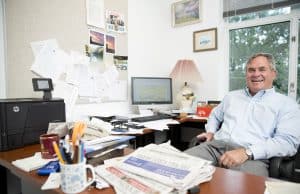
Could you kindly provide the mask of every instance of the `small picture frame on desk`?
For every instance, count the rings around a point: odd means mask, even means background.
[[[206,101],[198,101],[197,105],[196,114],[197,116],[202,117],[207,117],[209,116],[212,109],[211,106],[208,105]]]
[[[210,106],[214,108],[214,107],[218,106],[221,102],[222,101],[214,100],[210,100],[212,101],[207,101],[207,104]]]

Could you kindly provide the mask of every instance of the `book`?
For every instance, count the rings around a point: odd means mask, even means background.
[[[121,145],[111,149],[109,149],[97,155],[95,155],[87,160],[87,163],[93,165],[93,166],[97,166],[103,164],[105,160],[113,158],[118,157],[124,156],[124,148],[128,146],[125,144],[121,144]]]
[[[58,160],[56,158],[52,159],[43,159],[41,156],[41,152],[38,152],[33,155],[33,156],[25,158],[12,161],[12,164],[21,169],[27,172],[29,172],[36,169],[40,168],[49,162],[54,160]]]
[[[123,136],[115,136],[119,138],[117,138],[113,140],[99,143],[97,144],[84,144],[85,150],[85,155],[87,159],[89,159],[107,150],[112,149],[116,147],[121,145],[122,144],[129,143],[130,140],[134,140],[135,138],[135,136],[125,136],[121,135]]]

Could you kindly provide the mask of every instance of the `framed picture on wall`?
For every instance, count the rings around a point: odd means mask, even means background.
[[[110,35],[106,35],[106,53],[113,53],[114,55],[115,51],[115,37]]]
[[[182,0],[172,4],[172,23],[173,27],[183,26],[185,25],[197,23],[201,21],[201,0]]]
[[[90,30],[90,44],[94,44],[100,46],[104,46],[104,34],[100,32],[98,32],[94,30]]]
[[[207,51],[212,50],[216,50],[217,48],[217,28],[210,28],[212,29],[208,29],[199,31],[195,31],[193,34],[193,51],[196,52]]]

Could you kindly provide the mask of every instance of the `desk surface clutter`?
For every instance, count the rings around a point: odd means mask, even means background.
[[[265,180],[269,180],[273,181],[275,179],[270,179],[265,177],[257,176],[245,173],[220,168],[216,168],[211,180],[200,184],[200,193],[211,194],[229,193],[242,194],[263,194],[265,191]],[[35,144],[37,145],[32,145],[10,151],[0,152],[0,165],[5,168],[10,170],[14,174],[24,180],[29,181],[33,184],[40,187],[44,184],[47,179],[47,177],[37,175],[35,170],[30,172],[26,172],[18,168],[12,164],[12,161],[22,158],[29,157],[40,151],[40,144]],[[86,194],[92,193],[112,194],[117,192],[111,187],[104,189],[100,190],[93,188],[86,189],[83,193]],[[53,189],[50,193],[64,193],[59,189]],[[127,154],[133,151],[129,149],[124,149]]]
[[[153,144],[140,148],[135,151],[127,149],[124,157],[105,160],[103,165],[96,165],[94,169],[98,177],[96,182],[99,189],[102,186],[101,190],[91,187],[86,188],[82,193],[145,193],[161,192],[168,193],[175,190],[181,191],[185,191],[200,184],[200,193],[214,194],[225,193],[246,194],[254,193],[261,194],[269,192],[269,194],[276,194],[278,186],[273,181],[273,179],[248,174],[236,171],[218,168],[211,166],[210,162],[197,158],[188,155],[175,149],[167,143],[158,145]],[[25,161],[37,160],[38,154],[34,154],[40,151],[40,145],[38,144],[0,153],[0,167],[8,169],[14,174],[24,180],[32,182],[40,188],[43,186],[47,179],[47,176],[39,176],[36,169],[43,163],[31,163],[36,166],[28,168],[20,166],[22,160]],[[291,184],[293,185],[283,184],[288,191],[294,191],[289,188],[298,188],[299,184]],[[85,144],[92,145],[103,140],[98,139]],[[51,193],[62,193],[61,189],[51,189]],[[113,187],[105,188],[103,180]],[[265,184],[265,180],[272,181],[272,183]],[[111,140],[108,136],[103,141]],[[59,178],[59,174],[51,177]],[[266,185],[270,188],[265,192]],[[116,136],[113,140],[119,140]],[[106,152],[99,152],[100,155]],[[110,152],[110,149],[105,150]]]
[[[18,159],[13,161],[12,164],[25,171],[28,172],[35,170],[40,168],[46,164],[51,161],[55,160],[57,159],[43,159],[40,152],[36,152],[34,155],[26,158]]]

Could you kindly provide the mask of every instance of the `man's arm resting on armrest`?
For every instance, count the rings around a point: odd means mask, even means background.
[[[206,132],[202,133],[198,135],[197,136],[198,139],[203,142],[208,141],[209,141],[213,140],[214,134],[214,133],[209,132]]]

